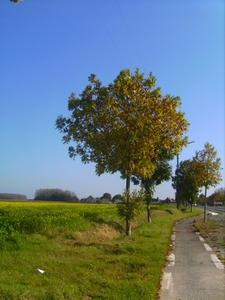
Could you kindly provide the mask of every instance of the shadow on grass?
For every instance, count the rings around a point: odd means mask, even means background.
[[[124,229],[120,224],[116,222],[111,221],[109,222],[103,222],[110,227],[111,227],[115,230],[121,233],[124,233]]]
[[[82,216],[86,219],[91,222],[92,222],[103,225],[104,224],[105,224],[117,231],[121,233],[124,233],[124,230],[122,226],[118,223],[114,221],[105,221],[103,218],[99,217],[99,213],[97,212],[84,212],[86,213]]]
[[[173,212],[169,209],[165,209],[165,211],[172,215],[173,215]]]

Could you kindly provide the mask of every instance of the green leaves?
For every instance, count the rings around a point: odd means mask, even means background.
[[[197,151],[195,157],[193,158],[193,162],[195,177],[199,188],[200,187],[205,187],[205,195],[204,216],[204,222],[208,221],[207,220],[207,190],[210,186],[214,186],[215,187],[221,180],[222,179],[221,174],[221,159],[217,157],[217,152],[213,146],[209,143],[208,142],[204,144],[205,148],[201,151]]]
[[[195,172],[193,160],[186,160],[185,161],[181,161],[179,167],[176,171],[176,175],[172,179],[173,183],[172,186],[176,189],[177,193],[177,202],[180,204],[185,201],[190,203],[193,204],[197,197],[198,189],[198,183]]]
[[[122,194],[121,202],[117,204],[117,210],[118,214],[121,219],[126,220],[133,221],[140,213],[144,203],[145,198],[145,194],[142,188],[140,191],[136,191],[135,189],[132,193],[125,191],[123,195]]]
[[[206,203],[207,189],[211,186],[216,186],[221,180],[221,160],[217,157],[217,153],[214,147],[209,143],[205,143],[205,148],[201,151],[196,151],[196,153],[192,160],[188,160],[181,162],[175,177],[172,178],[173,182],[172,186],[177,190],[177,197],[178,201],[183,200],[193,203],[196,198],[199,189],[205,186],[205,198],[204,219],[205,222],[207,218],[206,210],[207,202]]]
[[[172,153],[177,153],[187,141],[182,137],[188,126],[188,122],[184,119],[184,114],[176,110],[180,105],[180,97],[162,96],[160,88],[156,87],[156,79],[151,73],[146,80],[143,74],[136,69],[134,75],[128,70],[122,70],[113,82],[104,88],[95,75],[91,74],[88,79],[89,83],[77,99],[72,92],[68,102],[68,108],[72,115],[68,118],[59,116],[56,121],[56,127],[63,135],[63,143],[75,142],[75,147],[69,146],[69,154],[72,159],[77,155],[81,155],[81,160],[85,163],[92,162],[96,162],[96,173],[99,175],[105,172],[109,172],[113,173],[119,170],[123,175],[131,174],[147,178],[151,177],[154,171],[154,164],[151,162],[157,160],[161,151],[170,149]]]
[[[217,157],[217,152],[213,146],[209,143],[207,142],[204,146],[205,148],[201,151],[197,151],[195,156],[193,159],[194,169],[195,175],[197,179],[199,187],[205,187],[207,188],[211,186],[217,186],[221,180],[222,179],[221,174],[221,159]]]

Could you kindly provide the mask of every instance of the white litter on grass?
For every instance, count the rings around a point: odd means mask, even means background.
[[[44,270],[38,269],[37,270],[40,274],[44,274],[46,272]]]

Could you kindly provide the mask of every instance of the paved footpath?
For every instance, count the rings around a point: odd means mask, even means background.
[[[160,300],[225,300],[225,273],[224,266],[217,257],[215,253],[200,235],[196,233],[192,224],[193,222],[193,218],[188,218],[177,223],[175,227],[174,233],[172,236],[173,248],[168,257],[168,262],[163,271],[163,275],[161,285],[161,289],[159,294]]]

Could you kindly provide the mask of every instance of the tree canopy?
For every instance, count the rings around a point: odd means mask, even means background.
[[[57,189],[40,189],[36,190],[34,198],[34,200],[56,201],[71,202],[79,202],[79,200],[74,192],[68,191],[67,189],[66,191],[59,189],[55,188]]]
[[[222,179],[221,174],[221,159],[217,157],[217,152],[213,146],[209,143],[208,142],[204,144],[204,149],[200,151],[196,151],[196,153],[193,159],[193,166],[196,179],[199,188],[204,187],[205,189],[205,197],[204,218],[205,223],[207,220],[207,191],[209,187],[216,187]]]
[[[184,160],[186,161],[181,161],[179,166],[177,170],[176,171],[176,175],[172,177],[172,185],[174,189],[176,189],[177,193],[178,193],[177,197],[177,201],[181,202],[187,202],[191,204],[191,208],[194,202],[197,198],[198,192],[198,184],[195,175],[195,173],[192,160]]]
[[[84,163],[92,162],[96,163],[96,173],[99,175],[105,172],[113,173],[119,171],[125,178],[132,175],[141,176],[145,178],[150,178],[154,172],[155,166],[155,162],[162,150],[170,150],[175,156],[187,142],[187,138],[183,137],[189,125],[180,109],[181,102],[180,98],[168,95],[162,96],[160,88],[156,86],[156,79],[151,73],[146,80],[137,68],[133,76],[129,70],[122,70],[114,81],[106,87],[102,86],[96,76],[92,74],[89,78],[89,83],[78,99],[72,92],[68,102],[68,109],[72,112],[69,118],[59,116],[56,121],[56,128],[63,133],[63,142],[68,143],[71,141],[75,142],[76,146],[69,146],[69,154],[72,159],[78,154]]]
[[[15,200],[27,200],[27,196],[25,195],[20,194],[6,193],[0,193],[0,199]]]
[[[167,151],[162,151],[162,152],[158,158],[155,162],[155,168],[154,172],[150,178],[145,178],[136,176],[132,176],[131,179],[132,181],[135,185],[140,184],[144,189],[146,194],[147,214],[147,222],[151,222],[150,210],[150,206],[152,201],[152,197],[155,190],[156,185],[160,185],[163,181],[169,181],[172,175],[172,167],[169,163],[169,161],[173,158],[171,154]]]
[[[132,176],[131,181],[135,184],[140,184],[145,187],[144,188],[146,192],[152,196],[155,190],[155,186],[160,184],[164,181],[168,181],[171,178],[172,174],[172,167],[169,163],[169,161],[173,159],[173,156],[167,151],[162,151],[155,162],[153,163],[155,164],[154,171],[151,177],[149,178],[145,178],[136,176]]]

